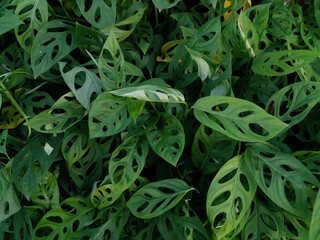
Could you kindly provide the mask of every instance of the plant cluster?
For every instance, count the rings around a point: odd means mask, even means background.
[[[320,1],[219,0],[6,0],[0,3],[0,239],[75,240],[81,239],[142,240],[279,239],[320,240],[320,234],[320,104]]]

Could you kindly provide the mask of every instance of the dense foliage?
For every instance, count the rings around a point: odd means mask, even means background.
[[[85,239],[136,240],[283,239],[320,240],[320,193],[318,194],[320,175],[320,0],[292,1],[200,0],[2,0],[0,6],[0,239],[34,239],[59,240]]]

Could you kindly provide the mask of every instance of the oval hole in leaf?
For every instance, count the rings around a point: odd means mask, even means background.
[[[215,206],[220,204],[226,201],[227,201],[231,194],[231,192],[229,191],[227,191],[222,193],[212,201],[211,206]]]

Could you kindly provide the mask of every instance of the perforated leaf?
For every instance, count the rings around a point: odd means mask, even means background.
[[[319,235],[320,237],[320,227],[319,223],[320,219],[320,192],[318,192],[315,203],[314,202],[312,217],[311,221],[310,228],[309,236],[310,240],[316,240]]]
[[[133,215],[139,218],[147,219],[159,216],[160,215],[174,207],[184,196],[188,192],[192,189],[183,181],[179,179],[168,179],[164,180],[150,183],[144,186],[140,189],[131,197],[127,203],[127,206],[130,210]]]
[[[298,70],[306,65],[310,63],[315,59],[319,57],[320,53],[318,51],[302,50],[285,50],[287,51],[271,52],[265,52],[261,53],[255,58],[252,66],[252,70],[257,74],[265,76],[280,76],[289,74]]]
[[[309,239],[311,240],[313,238],[308,238],[309,236],[310,219],[298,217],[295,215],[285,212],[284,213],[284,229],[282,234],[284,239],[285,238],[297,240],[300,239]]]
[[[164,113],[160,113],[160,118],[158,122],[153,129],[147,132],[147,138],[152,149],[161,157],[169,163],[175,167],[183,151],[185,144],[185,136],[183,126],[177,118],[170,114]]]
[[[304,41],[309,48],[316,51],[320,51],[320,41],[319,27],[316,25],[314,25],[315,20],[315,16],[311,14],[308,14],[308,17],[303,20],[305,21],[301,23],[301,35]]]
[[[51,240],[59,238],[60,239],[70,239],[77,231],[81,231],[84,227],[92,223],[95,211],[91,203],[88,199],[77,197],[69,198],[65,200],[61,203],[60,207],[53,209],[46,213],[38,223],[34,231],[37,240],[42,239]]]
[[[221,168],[224,163],[232,157],[235,150],[236,145],[236,141],[224,135],[217,131],[203,125],[200,125],[195,135],[192,146],[192,160],[194,165],[198,168],[205,174],[210,174],[216,172]]]
[[[99,29],[102,29],[106,27],[110,26],[114,24],[116,19],[116,5],[117,1],[115,0],[76,0],[76,2],[81,12],[81,13],[90,24],[95,27]]]
[[[103,88],[102,82],[101,81],[96,74],[89,70],[83,67],[76,66],[71,70],[65,73],[63,70],[66,64],[67,63],[59,62],[60,71],[63,78],[66,83],[70,89],[74,94],[76,98],[86,109],[90,109],[90,102],[91,98],[94,93],[99,94]]]
[[[49,171],[43,178],[41,182],[32,192],[30,197],[32,201],[36,204],[40,206],[42,206],[48,209],[53,208],[55,208],[59,206],[59,189],[56,177],[51,173]]]
[[[104,45],[99,57],[98,64],[99,71],[102,82],[104,86],[107,90],[112,90],[124,86],[125,82],[125,76],[123,62],[124,64],[124,57],[118,42],[113,32],[111,32],[108,37]]]
[[[34,40],[38,44],[34,44],[31,49],[31,65],[35,78],[48,70],[59,61],[69,54],[72,50],[76,48],[76,45],[74,33],[74,27],[65,23],[60,20],[52,20],[41,27]]]
[[[65,131],[83,118],[85,114],[85,111],[80,103],[77,101],[72,93],[68,93],[59,98],[58,100],[51,108],[40,113],[30,120],[26,125],[40,132],[47,133],[60,133]]]
[[[115,90],[110,92],[111,94],[123,97],[130,97],[146,101],[155,102],[170,102],[185,103],[185,101],[184,97],[182,93],[175,89],[161,86],[151,85],[140,85],[142,86],[132,87],[128,87]]]
[[[135,42],[139,47],[144,54],[146,54],[147,51],[153,40],[153,30],[151,24],[147,21],[142,21],[144,22],[140,22],[135,28],[134,33],[133,31],[133,36],[135,40]]]
[[[111,205],[112,204],[121,196],[121,191],[118,191],[112,183],[103,185],[92,192],[91,197],[91,201],[93,205],[99,209],[101,209]]]
[[[159,11],[160,12],[164,9],[168,9],[173,7],[180,1],[178,0],[152,0],[153,3]]]
[[[13,225],[15,240],[19,240],[34,239],[34,236],[32,223],[30,217],[26,208],[24,207],[22,208],[21,208],[19,212],[16,213],[13,217],[12,222],[13,220]]]
[[[30,53],[33,43],[35,35],[35,31],[38,31],[40,27],[44,25],[48,20],[48,6],[46,0],[23,0],[19,1],[15,10],[15,13],[24,24],[22,24],[15,28],[15,34],[18,41],[22,48],[29,53]]]
[[[254,177],[261,190],[276,204],[286,210],[294,214],[303,218],[309,218],[311,214],[308,201],[314,201],[316,193],[312,188],[312,186],[319,186],[319,182],[313,175],[300,161],[288,154],[277,151],[272,145],[266,144],[253,144],[245,150],[244,160]]]
[[[292,126],[302,121],[316,104],[320,101],[320,83],[316,82],[298,82],[285,87],[276,92],[269,100],[265,108],[272,114],[276,117]]]
[[[103,137],[110,136],[120,132],[124,130],[133,120],[129,113],[127,109],[126,102],[122,99],[118,97],[112,95],[108,93],[101,93],[95,100],[93,103],[89,113],[89,126],[90,138]]]
[[[252,103],[245,100],[230,97],[220,96],[212,96],[208,97],[205,97],[198,100],[193,107],[195,116],[198,120],[205,125],[226,135],[231,138],[241,141],[256,142],[266,141],[274,137],[287,127],[287,125],[271,115],[267,113],[260,107]]]
[[[13,129],[15,128],[23,122],[24,120],[20,113],[19,112],[15,107],[11,106],[8,106],[1,109],[0,122],[0,129]]]
[[[57,155],[60,149],[61,141],[61,137],[56,135],[56,137],[49,135],[41,135],[34,138],[19,151],[13,158],[12,171],[13,180],[18,190],[29,200],[31,193],[35,187],[39,184],[42,179],[46,174]]]
[[[255,194],[257,185],[253,177],[248,170],[240,156],[236,156],[230,160],[218,171],[213,180],[208,191],[206,203],[207,215],[213,231],[218,238],[223,238],[233,231],[241,221],[245,221],[246,212],[250,207]]]

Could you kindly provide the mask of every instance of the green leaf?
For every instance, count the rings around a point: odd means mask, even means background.
[[[209,97],[205,97],[198,100],[193,107],[195,116],[201,123],[230,137],[236,140],[250,142],[259,142],[266,141],[274,137],[287,127],[287,125],[276,118],[270,115],[258,106],[250,102],[240,99],[223,96],[211,96]]]
[[[129,97],[151,102],[168,102],[185,103],[185,101],[184,97],[182,93],[175,89],[170,88],[166,87],[151,85],[140,85],[142,86],[132,87],[128,87],[115,90],[114,90],[109,93],[122,97]]]
[[[248,17],[246,15],[244,12],[241,12],[238,19],[238,25],[240,30],[241,36],[245,44],[245,46],[247,50],[251,57],[255,57],[256,55],[259,42],[259,38],[258,33],[255,27]]]
[[[159,216],[174,207],[184,196],[188,192],[192,190],[185,182],[179,179],[166,179],[164,180],[150,183],[144,186],[140,189],[131,197],[127,203],[127,206],[130,210],[133,215],[139,218],[146,219],[153,218]]]
[[[316,21],[319,27],[320,27],[320,14],[319,16],[320,10],[320,5],[319,1],[314,1],[314,7],[315,11]]]
[[[91,195],[91,201],[93,205],[99,209],[102,209],[109,206],[115,202],[121,195],[121,191],[118,191],[113,184],[105,184],[95,190]]]
[[[143,111],[146,101],[143,101],[130,98],[128,98],[127,97],[126,102],[128,109],[129,114],[136,120],[142,111]]]
[[[101,79],[98,78],[96,74],[89,70],[83,67],[76,66],[71,70],[65,73],[62,71],[65,67],[66,63],[59,62],[60,71],[63,78],[66,83],[70,89],[74,94],[76,98],[86,109],[90,109],[90,102],[91,98],[94,93],[99,94],[103,88],[102,84]]]
[[[91,203],[88,199],[77,197],[72,198],[68,198],[61,203],[60,207],[53,209],[46,213],[38,223],[34,231],[36,240],[45,239],[51,240],[59,238],[60,239],[70,239],[77,231],[81,231],[85,227],[92,223],[95,211]]]
[[[153,30],[151,24],[147,21],[142,21],[144,22],[140,22],[135,28],[135,29],[133,33],[133,37],[135,41],[135,42],[144,54],[146,54],[147,51],[153,40]]]
[[[105,28],[114,24],[116,19],[116,5],[117,1],[115,0],[107,0],[109,1],[99,0],[90,1],[84,0],[76,0],[76,2],[81,12],[81,13],[84,17],[90,24],[96,28],[101,29]]]
[[[282,208],[294,214],[303,218],[308,218],[312,216],[309,208],[309,200],[314,201],[316,194],[309,184],[313,186],[319,186],[319,182],[313,175],[300,161],[288,154],[279,152],[271,145],[265,143],[263,144],[253,144],[246,149],[244,156],[244,160],[254,177],[261,190],[275,203]]]
[[[219,239],[225,237],[235,229],[242,221],[247,221],[245,220],[247,210],[251,207],[251,203],[255,194],[257,185],[253,177],[244,163],[240,156],[236,156],[227,162],[218,172],[215,176],[211,184],[207,194],[207,199],[206,203],[207,215],[213,231]]]
[[[319,235],[320,237],[320,227],[319,223],[320,219],[320,192],[318,192],[315,203],[314,202],[312,217],[311,221],[310,228],[309,236],[310,240],[316,240]]]
[[[289,74],[296,71],[310,63],[314,60],[320,56],[320,54],[318,51],[302,50],[285,50],[287,51],[271,52],[264,52],[259,54],[254,60],[252,67],[253,72],[260,75],[267,76],[281,76]]]
[[[60,135],[55,137],[50,135],[41,135],[35,138],[34,138],[17,153],[13,158],[12,171],[13,180],[18,190],[29,200],[33,190],[40,182],[47,173],[51,165],[55,159],[60,149],[61,141]]]
[[[309,235],[310,219],[302,218],[298,217],[295,215],[284,212],[284,230],[282,234],[283,238],[292,239],[308,239]]]
[[[26,208],[21,208],[20,211],[13,216],[13,224],[15,240],[19,240],[34,239],[34,236],[32,224],[30,217]]]
[[[173,7],[178,4],[178,2],[181,0],[170,0],[172,1],[166,0],[152,0],[152,1],[155,6],[159,11],[160,12],[164,9],[168,9]]]
[[[236,147],[236,141],[226,136],[215,130],[210,129],[204,125],[200,125],[195,135],[192,146],[192,161],[195,166],[201,170],[203,174],[211,174],[217,172],[222,166],[227,161],[232,157]]]
[[[74,28],[70,25],[66,24],[59,20],[52,20],[41,27],[34,40],[37,44],[34,44],[31,49],[31,65],[35,78],[48,70],[59,61],[70,53],[76,46],[74,32]]]
[[[125,84],[124,62],[124,57],[118,42],[113,32],[110,33],[104,45],[99,57],[98,64],[99,71],[102,82],[105,88],[109,91],[118,88],[123,87]]]
[[[287,123],[292,126],[302,121],[316,104],[320,101],[320,83],[316,82],[299,82],[287,86],[281,89],[271,96],[266,106],[269,112],[272,112],[274,116],[278,118],[282,121]]]
[[[7,130],[3,130],[0,134],[0,157],[3,154],[4,155],[9,159],[10,159],[7,153],[6,147],[8,134],[8,130],[6,129]]]
[[[94,138],[101,137],[111,136],[122,131],[127,128],[127,126],[134,120],[129,114],[127,107],[126,102],[120,98],[105,92],[100,94],[93,103],[89,113],[89,126],[90,138]]]
[[[0,18],[0,35],[1,35],[13,29],[23,23],[18,17],[18,16],[14,14],[10,11],[9,10],[5,10],[3,14],[3,11]]]
[[[59,189],[56,177],[51,173],[49,171],[43,178],[41,182],[32,192],[30,197],[32,201],[36,204],[40,206],[42,206],[48,209],[53,208],[55,208],[59,206]]]
[[[22,48],[27,52],[30,53],[33,45],[34,40],[35,36],[35,31],[38,31],[48,20],[49,15],[48,10],[48,5],[46,0],[19,0],[15,10],[15,13],[24,24],[19,25],[14,29],[17,40]]]
[[[179,159],[182,154],[185,144],[185,136],[183,127],[179,120],[175,117],[170,114],[164,113],[160,113],[160,118],[158,122],[153,129],[147,132],[147,138],[152,149],[161,157],[166,161],[174,166],[176,166]]]
[[[67,93],[60,98],[51,108],[40,113],[25,124],[39,132],[48,133],[60,133],[65,131],[83,118],[85,114],[85,112],[81,105],[77,101],[72,93]]]

